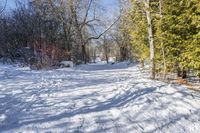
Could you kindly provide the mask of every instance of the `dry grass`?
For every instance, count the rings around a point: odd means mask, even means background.
[[[193,90],[198,91],[200,92],[200,84],[198,83],[194,83],[190,82],[186,79],[183,79],[179,77],[175,80],[176,85],[177,84],[184,85],[189,89]]]

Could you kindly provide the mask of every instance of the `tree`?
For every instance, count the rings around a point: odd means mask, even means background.
[[[172,72],[177,72],[177,76],[184,78],[187,78],[187,73],[191,70],[195,70],[198,76],[199,74],[200,67],[199,50],[199,21],[200,17],[199,4],[198,0],[193,0],[189,1],[185,0],[158,0],[154,1],[146,0],[132,0],[131,3],[132,7],[129,6],[129,9],[124,12],[123,18],[124,20],[122,24],[123,30],[128,32],[130,39],[132,47],[133,54],[140,62],[144,62],[145,60],[150,59],[151,73],[151,77],[154,78],[156,73],[160,73],[162,70],[163,79],[165,79],[167,73]]]
[[[151,78],[155,79],[155,60],[154,41],[153,24],[151,12],[150,1],[148,0],[139,1],[137,0],[132,0],[131,3],[132,3],[132,7],[129,12],[125,15],[126,20],[127,18],[127,23],[125,20],[124,24],[125,30],[129,31],[129,33],[132,39],[131,39],[133,50],[135,57],[139,59],[142,64],[144,63],[144,62],[147,58],[149,55],[151,70]]]
[[[153,28],[152,17],[151,13],[150,0],[143,0],[145,7],[144,5],[144,10],[146,14],[147,21],[148,33],[148,37],[150,49],[150,58],[151,74],[151,78],[154,79],[155,79],[155,52],[154,39]]]
[[[182,13],[182,17],[180,17],[184,20],[184,24],[185,30],[188,34],[187,33],[187,37],[183,37],[185,38],[186,47],[185,51],[181,54],[181,58],[180,63],[183,68],[187,68],[196,70],[196,74],[199,76],[199,80],[200,78],[200,41],[199,42],[200,34],[200,23],[199,25],[200,17],[200,9],[199,11],[200,3],[196,0],[193,0],[189,1],[181,1],[185,3],[185,8],[187,8],[187,10],[186,11]],[[188,17],[189,16],[191,17]]]

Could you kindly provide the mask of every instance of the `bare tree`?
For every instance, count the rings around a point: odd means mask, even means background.
[[[66,56],[64,60],[71,60],[77,63],[82,61],[86,64],[89,60],[89,51],[88,44],[91,44],[92,40],[96,40],[99,39],[113,27],[118,22],[119,18],[116,19],[112,24],[105,26],[103,24],[105,20],[101,19],[99,14],[97,16],[99,8],[97,1],[93,0],[79,1],[81,0],[50,0],[46,1],[42,0],[30,0],[25,3],[18,1],[16,8],[9,17],[5,19],[5,25],[0,29],[5,32],[3,39],[8,36],[5,42],[2,38],[1,42],[3,41],[4,46],[8,46],[9,51],[11,50],[15,52],[9,52],[10,54],[17,53],[16,51],[25,47],[35,48],[35,43],[39,47],[46,49],[48,48],[52,48],[51,44],[52,45],[56,46],[55,49],[61,49],[67,52]],[[45,52],[45,57],[49,56],[49,59],[53,59],[52,55],[47,55],[48,52]],[[4,25],[2,20],[1,23]],[[39,56],[44,56],[43,54]]]
[[[84,13],[83,17],[81,22],[78,21],[78,17],[76,8],[72,5],[72,3],[71,1],[70,7],[72,14],[74,24],[77,31],[78,36],[79,38],[78,42],[79,42],[82,48],[82,62],[83,60],[86,64],[88,60],[88,58],[87,60],[86,45],[92,40],[98,39],[102,36],[107,32],[118,22],[119,18],[113,22],[110,26],[106,27],[106,29],[103,29],[101,33],[97,34],[97,31],[95,30],[99,30],[94,26],[100,21],[96,16],[96,7],[92,8],[94,2],[94,0],[88,0],[86,4],[85,9],[83,9]],[[92,13],[93,15],[92,17],[88,14]],[[92,34],[89,33],[92,32]]]

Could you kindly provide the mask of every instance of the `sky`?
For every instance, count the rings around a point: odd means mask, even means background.
[[[99,1],[103,1],[104,4],[108,6],[113,6],[111,7],[117,6],[118,2],[117,0],[101,0]]]
[[[99,0],[99,2],[102,2],[106,9],[107,10],[115,10],[116,9],[118,4],[118,0]],[[7,0],[7,3],[6,10],[9,11],[15,8],[16,7],[15,4],[16,0]],[[1,3],[5,3],[6,0],[0,0],[0,1],[4,1]],[[23,0],[25,1],[27,0]]]
[[[15,8],[15,0],[7,0],[6,7],[6,11],[9,11]],[[2,0],[1,6],[3,4],[4,5],[6,0]]]
[[[103,10],[101,12],[103,13],[100,13],[104,15],[100,16],[102,20],[103,19],[107,19],[108,21],[107,20],[108,25],[117,19],[119,14],[119,9],[118,0],[97,0],[103,8]],[[16,0],[7,0],[7,4],[5,13],[6,12],[7,12],[11,11],[16,8]],[[21,0],[22,2],[26,2],[28,0]],[[0,0],[1,1],[5,1],[3,2],[4,4],[6,0]]]

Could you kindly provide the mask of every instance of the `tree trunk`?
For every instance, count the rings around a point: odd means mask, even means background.
[[[120,49],[121,59],[119,60],[123,61],[127,60],[128,55],[128,51],[126,47],[127,46],[122,46],[124,47],[120,47]]]
[[[162,51],[163,65],[163,80],[167,79],[166,78],[166,65],[165,52],[165,47],[164,49],[162,38],[161,39],[161,43]],[[161,21],[163,17],[162,12],[162,6],[163,0],[159,0],[159,4],[160,16],[160,21]],[[162,32],[160,36],[162,37]],[[159,27],[161,28],[161,26]],[[162,29],[160,29],[160,30],[161,30]]]
[[[183,79],[187,78],[187,71],[186,70],[182,70],[182,75],[181,75]]]
[[[109,63],[108,56],[108,54],[106,52],[105,54],[107,65]]]
[[[85,45],[82,45],[82,62],[83,60],[85,64],[87,64],[86,53],[86,49]]]
[[[141,62],[141,66],[143,69],[145,65],[144,64],[144,60],[142,60]]]
[[[198,75],[199,79],[199,83],[200,81],[200,74]]]
[[[177,77],[181,77],[182,73],[181,75],[181,70],[179,66],[179,63],[177,61],[175,68],[176,66]]]
[[[149,40],[150,52],[150,58],[151,74],[151,78],[154,79],[155,79],[155,58],[154,54],[155,56],[154,46],[154,42],[153,31],[153,27],[151,15],[150,8],[150,0],[145,0],[145,9],[146,15],[148,26],[148,36]]]

